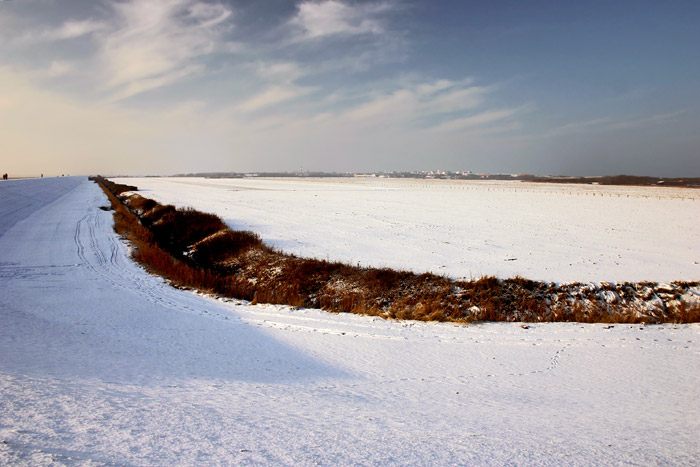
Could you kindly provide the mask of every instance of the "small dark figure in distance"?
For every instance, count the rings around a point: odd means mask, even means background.
[[[6,173],[4,174],[3,175],[3,180],[8,180],[8,174]]]

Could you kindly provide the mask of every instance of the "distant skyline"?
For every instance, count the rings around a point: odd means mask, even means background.
[[[578,175],[611,175],[700,176],[700,1],[583,1],[374,1],[24,0],[0,1],[0,172],[12,175],[101,174],[168,174],[197,172],[310,171],[360,172],[429,170]]]

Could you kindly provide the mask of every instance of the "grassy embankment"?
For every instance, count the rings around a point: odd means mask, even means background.
[[[584,284],[568,284],[558,285],[519,278],[500,280],[494,277],[486,277],[473,281],[456,281],[430,273],[420,274],[383,268],[356,267],[337,262],[297,257],[277,251],[265,245],[254,232],[230,230],[218,216],[158,203],[133,193],[137,187],[116,184],[101,177],[94,177],[108,195],[114,212],[115,230],[133,244],[133,258],[151,272],[163,276],[175,286],[196,289],[227,297],[260,302],[319,308],[334,312],[347,312],[399,319],[460,322],[489,321],[565,321],[619,323],[677,323],[700,322],[700,303],[686,303],[682,298],[687,289],[700,287],[698,283],[679,282],[663,285],[654,283]]]

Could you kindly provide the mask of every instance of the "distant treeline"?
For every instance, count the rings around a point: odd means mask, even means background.
[[[615,176],[585,177],[551,176],[543,177],[535,177],[527,181],[557,183],[593,184],[606,185],[622,185],[645,186],[666,186],[689,187],[700,187],[700,178],[668,178],[645,176],[617,175]]]
[[[388,172],[366,173],[336,172],[319,172],[261,172],[249,173],[227,172],[208,172],[177,174],[171,176],[174,177],[230,178],[342,178],[365,177],[388,178],[421,179],[477,180],[525,180],[529,181],[537,178],[536,176],[525,174],[471,174],[450,172],[444,173],[414,172]]]
[[[366,177],[417,179],[481,180],[515,180],[532,182],[586,184],[613,185],[653,186],[700,187],[700,178],[696,177],[672,178],[626,175],[577,177],[579,176],[539,176],[527,174],[483,174],[448,172],[444,173],[416,172],[393,172],[365,173],[357,174],[353,173],[323,172],[264,172],[250,173],[228,172],[204,172],[172,175],[176,177],[231,178],[319,178]]]
[[[345,177],[351,177],[354,175],[347,173],[325,172],[305,172],[301,173],[297,172],[259,172],[253,173],[223,172],[205,172],[201,173],[197,173],[177,174],[172,177],[190,177],[213,178],[252,178],[256,177],[275,178],[295,178],[308,177],[312,178]]]

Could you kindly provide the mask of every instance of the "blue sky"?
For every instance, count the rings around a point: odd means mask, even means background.
[[[163,174],[210,171],[294,171],[300,168],[328,171],[445,170],[516,173],[592,175],[628,173],[669,176],[700,176],[700,3],[676,1],[561,2],[515,1],[463,2],[373,1],[244,1],[156,0],[86,1],[13,0],[0,2],[0,170],[18,174],[52,173]]]

